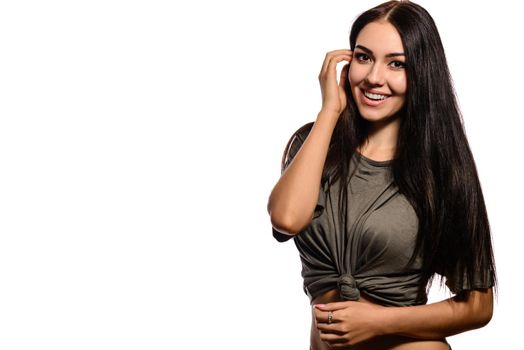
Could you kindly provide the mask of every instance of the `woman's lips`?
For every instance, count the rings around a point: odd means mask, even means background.
[[[366,105],[368,106],[375,107],[382,105],[386,101],[388,100],[389,96],[383,95],[387,97],[386,98],[381,100],[376,100],[368,98],[365,94],[363,90],[359,90],[361,91],[361,102]]]

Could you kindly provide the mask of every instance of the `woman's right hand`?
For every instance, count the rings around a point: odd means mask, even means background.
[[[327,53],[323,63],[319,78],[322,96],[322,108],[321,112],[329,113],[334,115],[338,118],[347,105],[347,96],[344,88],[346,79],[348,78],[349,65],[352,59],[353,51],[346,49],[332,51]],[[347,61],[348,62],[343,68],[340,74],[339,82],[337,82],[336,71],[337,64],[343,61]]]

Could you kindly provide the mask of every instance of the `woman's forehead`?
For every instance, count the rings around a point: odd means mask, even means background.
[[[386,21],[376,21],[368,24],[361,30],[357,37],[355,47],[359,46],[366,48],[376,55],[386,55],[392,53],[401,53],[404,51],[401,37],[396,28],[390,23]]]

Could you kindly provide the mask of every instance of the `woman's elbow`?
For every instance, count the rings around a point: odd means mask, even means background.
[[[278,231],[290,235],[296,235],[306,228],[310,223],[312,219],[312,214],[311,218],[307,218],[302,215],[297,215],[293,210],[289,209],[285,210],[281,208],[277,209],[275,208],[271,208],[268,204],[268,210],[272,226]]]
[[[484,290],[478,290],[474,291],[472,296],[474,300],[473,302],[475,317],[474,328],[480,328],[486,326],[491,320],[493,316],[493,293],[491,288]]]
[[[492,318],[493,313],[491,312],[490,314],[485,317],[481,320],[480,326],[479,328],[486,326],[491,320]]]
[[[493,316],[493,303],[491,302],[484,306],[481,311],[478,318],[478,328],[480,328],[486,326],[491,320]]]
[[[270,218],[272,226],[278,231],[290,235],[295,235],[302,231],[302,227],[292,215],[286,215],[278,214],[270,211]]]

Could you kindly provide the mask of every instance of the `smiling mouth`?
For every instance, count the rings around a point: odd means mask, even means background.
[[[390,96],[386,95],[378,94],[367,92],[369,91],[363,91],[364,95],[369,99],[375,101],[380,101],[384,100]]]

